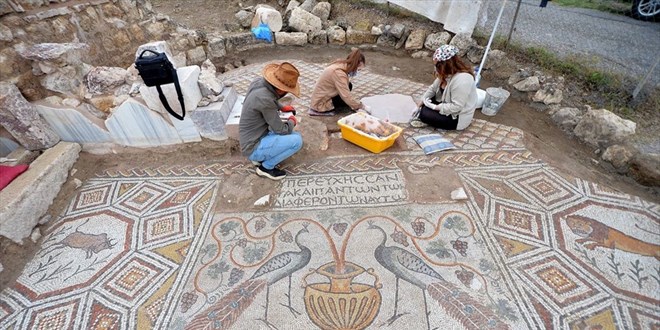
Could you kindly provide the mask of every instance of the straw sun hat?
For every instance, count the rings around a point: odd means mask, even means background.
[[[300,96],[300,87],[298,83],[299,71],[290,63],[285,62],[278,64],[272,63],[265,66],[263,70],[263,75],[266,80],[276,88],[293,94],[298,97]]]

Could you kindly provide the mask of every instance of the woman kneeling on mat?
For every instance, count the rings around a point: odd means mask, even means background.
[[[412,126],[419,127],[427,125],[446,130],[462,130],[469,126],[475,112],[477,101],[477,93],[472,69],[468,66],[457,56],[459,49],[451,45],[442,45],[435,52],[433,56],[436,78],[433,83],[423,95],[423,104],[421,104],[418,118],[410,122]]]
[[[309,114],[313,116],[330,116],[335,115],[335,110],[354,110],[365,109],[365,106],[351,95],[352,85],[349,78],[355,77],[360,70],[365,67],[365,57],[359,49],[355,49],[348,55],[346,59],[334,61],[330,66],[326,67],[317,81],[312,94]]]

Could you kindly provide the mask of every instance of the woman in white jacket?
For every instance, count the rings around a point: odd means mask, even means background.
[[[459,51],[457,47],[450,45],[442,45],[435,52],[433,56],[436,78],[433,83],[423,95],[423,103],[420,107],[418,119],[412,121],[411,125],[418,127],[427,124],[437,128],[448,130],[464,130],[471,122],[477,105],[477,93],[472,69],[464,63],[457,55]]]

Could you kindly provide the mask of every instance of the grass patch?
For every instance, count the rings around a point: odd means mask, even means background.
[[[554,3],[561,6],[593,9],[601,11],[619,14],[625,14],[629,13],[631,8],[632,2],[629,0],[553,0],[553,4]]]
[[[606,108],[624,118],[638,122],[642,126],[657,125],[659,120],[657,110],[660,106],[660,93],[657,88],[647,85],[647,94],[635,100],[632,99],[631,93],[639,81],[619,75],[601,71],[594,68],[593,63],[597,60],[584,57],[574,56],[560,57],[542,47],[528,47],[516,42],[506,45],[506,37],[497,34],[491,46],[492,49],[503,49],[520,63],[530,63],[548,74],[555,76],[559,75],[564,76],[567,81],[571,81],[576,87],[583,91],[582,102],[598,108]],[[486,44],[489,36],[477,33],[472,36],[482,45]]]
[[[568,78],[572,78],[590,89],[610,92],[622,89],[621,83],[624,79],[620,76],[605,72],[592,68],[589,59],[575,56],[570,56],[561,58],[544,48],[532,46],[526,47],[516,42],[512,42],[506,45],[506,38],[500,35],[496,35],[493,41],[492,49],[505,49],[506,52],[537,65],[542,69],[556,75],[562,75]],[[487,36],[483,35],[475,34],[475,39],[479,40],[483,43],[487,42]]]

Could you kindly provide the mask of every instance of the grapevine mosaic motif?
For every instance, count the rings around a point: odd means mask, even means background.
[[[382,327],[394,329],[655,329],[660,327],[660,205],[576,178],[567,178],[526,151],[521,130],[477,120],[464,132],[445,132],[458,149],[426,157],[411,140],[415,134],[428,134],[431,130],[407,128],[402,135],[407,151],[322,158],[312,162],[285,163],[289,175],[274,191],[270,208],[262,212],[238,212],[214,211],[217,191],[229,174],[254,175],[248,162],[219,161],[212,164],[166,166],[105,171],[83,185],[59,219],[47,229],[41,249],[16,281],[0,293],[0,329],[204,329],[377,329]],[[467,201],[414,202],[410,177],[427,175],[435,168],[452,168],[468,196]],[[405,94],[420,95],[425,87],[398,79],[386,79],[366,71],[356,83],[356,93],[365,96],[403,89]],[[264,64],[239,68],[226,77],[241,93]],[[306,85],[311,87],[323,66],[296,61]]]

